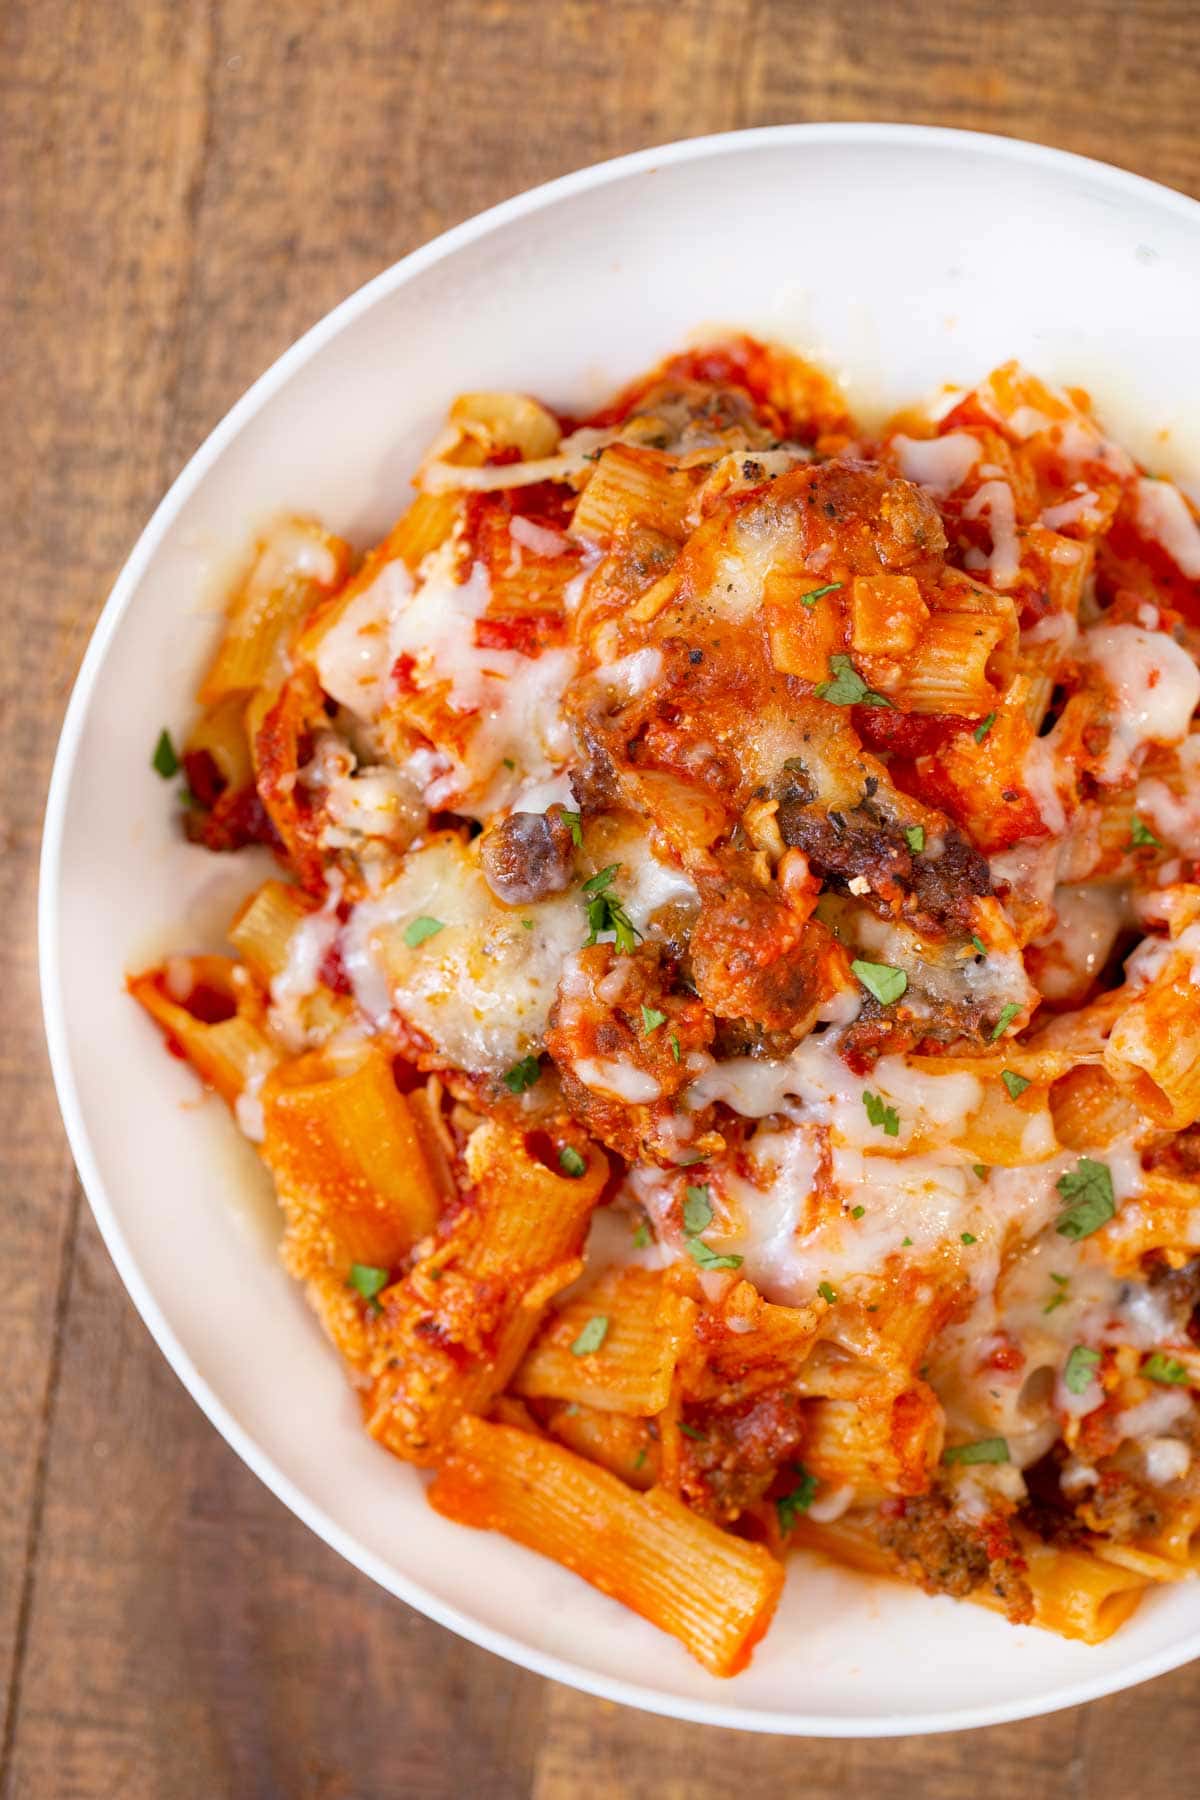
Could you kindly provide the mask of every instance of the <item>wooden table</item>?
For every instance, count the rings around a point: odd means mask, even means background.
[[[60,714],[97,611],[140,526],[194,447],[245,387],[297,334],[370,275],[456,220],[547,177],[632,148],[703,132],[795,119],[906,119],[980,128],[1057,143],[1200,194],[1195,6],[1191,0],[1080,0],[1068,9],[1033,0],[816,5],[795,0],[392,0],[10,0],[0,17],[0,485],[3,654],[0,658],[0,905],[4,918],[0,1114],[5,1173],[0,1255],[5,1371],[0,1419],[0,1650],[8,1696],[2,1755],[8,1796],[373,1800],[387,1796],[712,1796],[837,1795],[1120,1799],[1194,1791],[1200,1665],[1075,1713],[970,1735],[881,1744],[796,1743],[675,1725],[602,1704],[509,1667],[405,1609],[311,1537],[241,1466],[171,1375],[123,1292],[80,1197],[49,1082],[35,991],[34,877],[43,800]]]

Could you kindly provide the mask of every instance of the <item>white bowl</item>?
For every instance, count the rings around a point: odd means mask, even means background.
[[[516,386],[568,407],[593,401],[706,325],[738,325],[786,341],[844,377],[855,404],[879,410],[1017,355],[1045,375],[1091,387],[1110,425],[1155,467],[1186,477],[1199,473],[1200,391],[1195,332],[1200,276],[1200,205],[1112,168],[1009,140],[903,126],[835,125],[774,128],[674,145],[582,171],[505,204],[419,250],[345,302],[281,358],[221,423],[172,487],[124,567],[90,645],[68,711],[50,793],[43,855],[40,930],[45,1015],[55,1078],[72,1148],[100,1228],[133,1300],[182,1381],[242,1458],[319,1536],[393,1593],[483,1646],[590,1692],[680,1717],[778,1732],[851,1736],[927,1731],[1016,1719],[1122,1688],[1200,1654],[1200,1585],[1156,1591],[1119,1635],[1096,1649],[1010,1626],[977,1609],[795,1559],[782,1609],[748,1672],[730,1684],[706,1676],[677,1645],[557,1567],[497,1537],[448,1524],[425,1506],[418,1476],[368,1441],[336,1359],[274,1255],[273,1208],[257,1163],[214,1100],[206,1103],[122,989],[122,973],[165,949],[212,945],[251,876],[242,858],[216,859],[181,842],[149,756],[161,726],[187,721],[195,676],[215,635],[214,584],[262,520],[283,508],[311,512],[362,542],[382,532],[406,501],[406,478],[458,389]]]

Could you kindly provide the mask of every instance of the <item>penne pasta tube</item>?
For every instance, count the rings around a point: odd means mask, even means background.
[[[762,1546],[734,1537],[696,1515],[661,1488],[637,1495],[614,1476],[561,1447],[505,1427],[470,1418],[459,1423],[429,1493],[430,1503],[445,1516],[479,1528],[497,1530],[559,1562],[678,1639],[714,1675],[729,1676],[744,1668],[770,1621],[782,1588],[783,1568]]]

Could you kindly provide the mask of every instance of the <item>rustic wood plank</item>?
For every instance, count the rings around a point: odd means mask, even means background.
[[[877,117],[960,124],[1058,143],[1200,192],[1192,0],[1083,0],[1066,15],[1027,0],[825,8],[768,0],[446,0],[440,5],[338,0],[116,0],[102,11],[77,0],[11,0],[0,24],[0,328],[11,398],[0,413],[4,657],[0,657],[0,898],[10,925],[0,953],[10,1021],[0,1051],[0,1113],[8,1202],[0,1219],[8,1398],[0,1417],[0,1662],[12,1699],[10,1795],[292,1796],[363,1800],[393,1794],[515,1797],[772,1795],[800,1781],[815,1798],[862,1791],[961,1800],[1053,1791],[1096,1800],[1174,1792],[1190,1751],[1200,1671],[1186,1671],[1078,1713],[980,1734],[876,1745],[812,1744],[710,1732],[632,1714],[540,1682],[460,1643],[370,1586],[304,1531],[236,1462],[171,1376],[131,1311],[75,1194],[40,1051],[30,933],[40,798],[68,682],[110,578],[160,492],[205,432],[267,362],[347,291],[448,223],[564,169],[673,137],[787,119]]]
[[[0,1220],[6,1403],[0,1411],[0,1663],[10,1704],[5,1741],[12,1733],[16,1668],[29,1615],[29,1571],[44,1500],[43,1474],[78,1195],[48,1079],[38,1009],[33,922],[42,805],[58,721],[88,630],[136,521],[150,505],[162,481],[164,383],[182,290],[170,245],[201,150],[191,126],[201,52],[188,25],[160,8],[133,32],[113,12],[102,62],[89,53],[86,7],[17,5],[5,11],[0,61],[0,335],[8,380],[1,420],[0,575],[5,597],[0,666],[0,836],[0,903],[5,921],[0,963],[7,1018],[0,1050],[0,1140],[4,1144],[5,1203]]]

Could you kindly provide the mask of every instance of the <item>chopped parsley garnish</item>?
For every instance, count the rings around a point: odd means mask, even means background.
[[[635,1248],[640,1249],[648,1247],[651,1241],[651,1234],[647,1221],[643,1219],[637,1225],[633,1233],[632,1241]]]
[[[913,1243],[911,1236],[905,1236],[901,1242],[901,1247],[910,1247]]]
[[[688,1251],[700,1269],[707,1271],[735,1270],[741,1267],[744,1258],[738,1254],[717,1254],[700,1237],[690,1237],[687,1241]]]
[[[609,1327],[609,1318],[604,1315],[595,1315],[589,1319],[570,1346],[571,1353],[576,1356],[590,1355],[599,1350],[605,1340]]]
[[[892,707],[892,702],[884,696],[870,689],[854,668],[850,656],[842,652],[829,657],[830,679],[815,687],[815,695],[835,705],[844,706],[859,704],[878,707]]]
[[[1001,1079],[1011,1099],[1016,1100],[1030,1085],[1030,1079],[1008,1069],[1001,1071]]]
[[[591,876],[582,884],[583,892],[588,895],[593,896],[602,893],[610,886],[621,866],[619,862],[605,867]]]
[[[997,714],[993,711],[984,717],[975,728],[972,734],[975,742],[981,744],[994,724]]]
[[[990,1041],[994,1042],[1002,1036],[1008,1026],[1021,1010],[1020,1004],[1010,1002],[1005,1004],[990,1035]]]
[[[588,897],[586,904],[589,934],[585,941],[585,948],[596,943],[600,933],[612,930],[618,950],[625,953],[632,952],[642,934],[634,927],[622,901],[610,891],[612,882],[621,867],[621,863],[614,863],[599,871],[583,883],[583,893]]]
[[[162,779],[171,779],[178,772],[181,764],[168,730],[164,728],[161,732],[152,755],[152,767]]]
[[[573,1146],[567,1145],[560,1148],[558,1160],[560,1167],[566,1175],[572,1178],[579,1178],[585,1173],[587,1166],[585,1158]]]
[[[414,949],[443,930],[445,923],[427,915],[422,915],[409,922],[403,933],[403,938],[406,945]]]
[[[677,1035],[673,1033],[668,1038],[674,1060],[679,1064],[681,1057],[681,1052],[679,1040]]]
[[[376,1297],[389,1281],[389,1273],[386,1269],[355,1263],[351,1265],[346,1285],[357,1291],[362,1298],[368,1302],[371,1311],[377,1313],[381,1310]]]
[[[523,928],[528,931],[532,931],[534,928],[534,921],[528,918],[524,918],[520,921]]]
[[[509,1068],[502,1077],[504,1085],[514,1094],[524,1093],[536,1083],[540,1076],[540,1062],[537,1055],[530,1054],[520,1060]]]
[[[1050,1314],[1060,1306],[1067,1303],[1068,1297],[1066,1290],[1067,1278],[1051,1274],[1051,1280],[1060,1284],[1058,1291],[1052,1294],[1048,1302],[1042,1309],[1044,1316]]]
[[[969,1232],[965,1231],[961,1233],[961,1241],[966,1246],[970,1246],[977,1242],[976,1236]]]
[[[502,759],[502,763],[505,768],[511,771],[515,770],[516,765],[513,759],[506,757]]]
[[[856,1220],[861,1218],[865,1213],[865,1207],[860,1204],[851,1209],[851,1216]]]
[[[878,1001],[884,1005],[892,1004],[902,997],[908,987],[908,978],[906,972],[893,966],[855,959],[851,965],[852,971],[865,989]]]
[[[862,1092],[862,1101],[870,1123],[877,1128],[882,1128],[886,1135],[897,1137],[899,1132],[899,1117],[896,1109],[885,1104],[882,1097],[867,1090]]]
[[[987,953],[986,947],[977,935],[973,934],[971,938],[971,942],[977,953],[981,956],[986,957]]]
[[[1131,820],[1129,847],[1134,848],[1148,847],[1163,848],[1162,843],[1148,826],[1135,814]]]
[[[913,853],[923,853],[925,846],[925,829],[920,824],[905,828],[904,835],[908,846]]]
[[[564,824],[568,825],[575,848],[582,848],[583,841],[581,815],[578,811],[563,810],[560,815]]]
[[[682,1210],[682,1214],[685,1231],[689,1236],[698,1236],[712,1223],[713,1211],[708,1187],[701,1185],[688,1185],[685,1190],[686,1197]]]
[[[642,1003],[641,1010],[644,1034],[649,1035],[660,1027],[666,1020],[666,1014]]]
[[[1069,1352],[1064,1368],[1064,1382],[1067,1389],[1072,1395],[1082,1395],[1091,1384],[1101,1360],[1100,1351],[1077,1344]]]
[[[827,1304],[832,1305],[836,1303],[837,1299],[837,1292],[828,1282],[822,1281],[818,1286],[817,1291],[820,1297],[825,1300]]]
[[[799,596],[800,603],[810,609],[818,600],[831,593],[841,590],[845,584],[841,582],[837,582],[817,587]]]
[[[943,1451],[942,1460],[943,1464],[974,1465],[992,1463],[996,1464],[1008,1462],[1010,1458],[1007,1442],[1003,1437],[996,1437],[948,1447]]]
[[[804,1469],[803,1464],[793,1464],[792,1468],[799,1480],[790,1492],[776,1499],[775,1504],[780,1531],[787,1533],[793,1529],[798,1515],[806,1513],[811,1506],[818,1490],[818,1480]]]
[[[641,1469],[645,1462],[647,1457],[647,1451],[644,1445],[638,1452],[637,1456],[633,1460],[632,1468],[636,1471]]]
[[[972,1165],[973,1173],[980,1179],[986,1179],[989,1172],[987,1165],[979,1164]]]
[[[1063,1175],[1056,1184],[1057,1190],[1068,1204],[1057,1220],[1055,1229],[1058,1234],[1075,1241],[1091,1235],[1116,1215],[1111,1174],[1107,1164],[1082,1157],[1075,1171]]]
[[[706,1432],[684,1421],[680,1421],[678,1425],[679,1432],[690,1439],[701,1442],[706,1440]]]
[[[1190,1384],[1191,1377],[1187,1367],[1177,1359],[1168,1356],[1161,1352],[1154,1352],[1145,1359],[1139,1371],[1142,1376],[1159,1383],[1177,1385]]]

